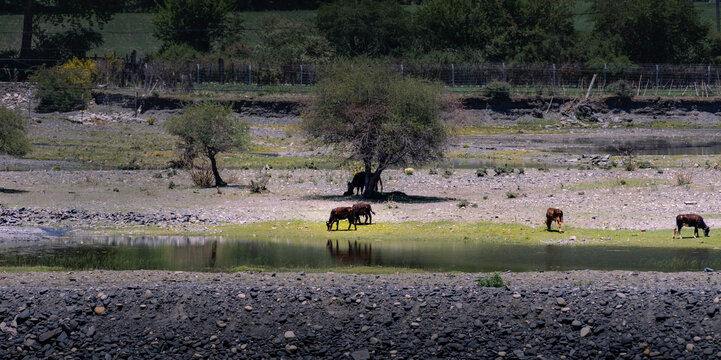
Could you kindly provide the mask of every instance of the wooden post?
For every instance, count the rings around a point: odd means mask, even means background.
[[[598,75],[594,74],[590,83],[586,94],[584,100],[587,100],[589,96],[596,78],[596,76]]]
[[[637,92],[636,96],[639,96],[640,94],[640,87],[642,79],[642,73],[639,77]]]

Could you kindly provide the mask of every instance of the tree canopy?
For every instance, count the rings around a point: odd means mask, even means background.
[[[179,137],[180,141],[179,147],[191,158],[201,154],[207,157],[211,164],[216,186],[225,186],[226,184],[220,176],[216,159],[217,154],[227,151],[245,149],[249,141],[249,129],[248,125],[233,118],[231,108],[217,103],[197,103],[185,107],[182,115],[170,119],[165,125],[168,132]]]
[[[702,61],[704,56],[704,42],[709,30],[708,25],[703,23],[698,12],[691,1],[681,0],[635,0],[631,1],[605,0],[594,0],[591,7],[592,18],[595,24],[593,34],[606,41],[610,52],[627,56],[631,61],[641,63],[685,63]]]
[[[155,26],[154,36],[163,42],[164,48],[174,45],[186,44],[199,51],[205,52],[211,50],[214,44],[220,47],[235,40],[242,32],[242,22],[233,11],[235,6],[233,0],[219,0],[215,1],[201,0],[164,0],[153,15],[152,21]]]
[[[96,29],[101,27],[111,19],[114,13],[120,9],[119,2],[111,1],[79,0],[6,0],[10,8],[22,9],[23,15],[23,24],[20,57],[25,58],[41,56],[48,56],[59,57],[63,54],[54,54],[53,50],[73,51],[77,54],[89,50],[91,46],[98,45],[102,40]],[[62,25],[65,30],[61,32],[50,34],[37,27],[38,24],[58,26]],[[33,35],[39,35],[41,41],[33,48]],[[83,34],[83,36],[73,36],[77,34]]]
[[[441,158],[447,133],[445,126],[440,119],[442,86],[408,76],[403,77],[392,69],[382,67],[344,64],[334,67],[328,76],[321,80],[315,88],[313,102],[303,114],[302,126],[312,137],[347,150],[353,158],[361,160],[364,164],[366,175],[365,197],[371,197],[382,172],[390,166],[413,164],[421,164]]]

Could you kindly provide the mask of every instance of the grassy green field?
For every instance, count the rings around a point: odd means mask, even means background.
[[[133,50],[137,50],[141,57],[156,52],[161,45],[153,36],[153,27],[150,13],[122,13],[114,16],[101,32],[105,40],[104,44],[90,51],[90,55],[101,55],[114,51],[122,58]],[[260,42],[256,31],[260,26],[262,19],[267,16],[278,16],[284,19],[293,20],[305,20],[312,21],[317,11],[309,10],[299,10],[297,11],[280,11],[244,12],[240,14],[244,20],[246,45],[252,46]],[[22,15],[0,15],[0,32],[7,32],[0,40],[0,49],[18,49],[20,45],[22,22]],[[577,14],[574,19],[574,27],[581,33],[586,33],[592,31],[593,23],[589,15],[590,7],[590,1],[579,0],[573,10]],[[694,6],[699,10],[702,20],[711,26],[715,25],[715,5],[711,3],[694,2]],[[409,6],[408,11],[417,12],[420,6]]]
[[[477,222],[453,222],[449,221],[423,222],[379,223],[370,226],[359,227],[357,231],[338,231],[328,232],[323,223],[300,220],[272,221],[254,223],[216,226],[197,232],[178,229],[165,229],[149,227],[143,227],[116,229],[97,229],[93,234],[145,236],[176,235],[189,236],[223,236],[229,238],[251,238],[259,240],[282,240],[287,242],[316,240],[323,241],[330,239],[344,241],[364,240],[371,241],[381,240],[388,243],[410,241],[415,243],[432,242],[471,242],[481,244],[526,245],[540,245],[565,241],[571,236],[576,236],[577,240],[567,244],[578,246],[628,246],[717,249],[721,247],[721,239],[718,234],[707,238],[701,237],[695,239],[691,237],[692,232],[685,231],[683,240],[671,238],[672,229],[647,231],[635,230],[614,230],[581,228],[564,226],[564,233],[546,231],[545,226],[532,227],[525,225],[483,221]]]

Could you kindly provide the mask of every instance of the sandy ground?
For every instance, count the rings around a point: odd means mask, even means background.
[[[526,169],[524,174],[477,177],[474,170],[455,170],[452,175],[430,174],[428,170],[420,170],[409,176],[397,169],[384,172],[384,192],[402,191],[410,197],[371,202],[376,213],[375,220],[383,222],[425,221],[493,221],[519,223],[540,226],[547,207],[558,207],[564,210],[566,224],[577,227],[615,229],[653,229],[672,228],[676,214],[692,212],[703,214],[712,228],[721,224],[721,199],[718,195],[721,185],[718,170],[699,168],[695,169],[668,169],[662,173],[655,169],[647,169],[630,172],[622,170],[602,170]],[[183,171],[174,176],[168,171],[36,171],[4,172],[0,174],[0,202],[7,207],[25,207],[63,210],[80,209],[92,212],[187,213],[232,223],[299,219],[315,221],[326,220],[330,209],[363,200],[358,196],[342,197],[348,176],[346,171],[307,170],[270,170],[272,177],[266,193],[252,195],[246,185],[259,174],[254,170],[225,170],[225,177],[233,185],[220,190],[195,188]],[[678,186],[675,179],[678,174],[690,175],[692,184]],[[470,202],[466,207],[460,207],[462,200]],[[168,188],[171,181],[177,186],[173,189]]]

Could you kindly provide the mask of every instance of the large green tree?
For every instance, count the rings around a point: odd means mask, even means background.
[[[260,61],[273,64],[280,64],[327,63],[335,56],[334,48],[322,34],[311,24],[301,21],[285,20],[275,15],[262,18],[259,34],[261,42],[255,49],[257,57]]]
[[[691,0],[594,0],[591,7],[592,18],[595,24],[593,32],[593,36],[604,40],[597,42],[607,48],[607,52],[617,55],[626,55],[631,61],[641,63],[688,63],[702,60],[705,51],[704,42],[709,29],[708,24],[703,23]]]
[[[411,22],[411,14],[405,11],[397,1],[389,0],[339,0],[333,3],[323,5],[319,8],[316,20],[318,28],[335,47],[338,53],[342,55],[354,56],[363,55],[368,56],[391,55],[398,54],[407,43]]]
[[[26,120],[16,112],[0,104],[0,154],[7,154],[17,156],[25,155],[30,149],[30,144],[26,136],[27,127]]]
[[[235,2],[231,0],[164,0],[152,17],[152,21],[155,26],[154,36],[163,42],[164,48],[174,45],[186,44],[201,52],[207,52],[215,45],[220,47],[237,39],[242,32],[242,21],[233,11],[235,7]]]
[[[50,25],[58,27],[69,34],[64,36],[55,34],[56,42],[40,44],[46,49],[38,49],[45,50],[51,46],[60,47],[76,47],[80,44],[96,45],[96,42],[83,42],[83,37],[76,37],[72,35],[80,33],[86,36],[100,28],[112,18],[113,13],[121,7],[119,1],[75,0],[6,0],[11,8],[22,8],[23,22],[20,58],[28,58],[33,56],[33,36],[46,34],[37,26]],[[63,44],[58,45],[57,40],[67,40],[68,38],[73,41],[67,45]],[[93,33],[95,37],[100,36]]]
[[[191,159],[200,154],[209,159],[216,186],[227,186],[226,182],[220,177],[216,157],[219,153],[231,150],[243,150],[249,142],[249,129],[248,125],[233,118],[231,108],[220,104],[202,102],[204,103],[193,104],[185,107],[182,115],[170,119],[165,125],[168,132],[180,138],[179,148]]]
[[[565,61],[575,38],[572,13],[575,0],[491,0],[485,1],[463,0],[426,0],[416,19],[416,35],[419,43],[424,45],[426,50],[442,50],[446,49],[461,50],[469,54],[479,53],[484,60],[494,61],[515,60],[531,62],[536,61]]]
[[[443,87],[439,84],[407,76],[403,77],[394,69],[373,65],[338,65],[315,86],[313,102],[303,114],[302,127],[313,137],[350,153],[352,157],[363,161],[366,176],[363,197],[372,197],[382,172],[390,166],[402,166],[408,164],[421,164],[441,158],[447,134],[446,126],[440,119]]]

